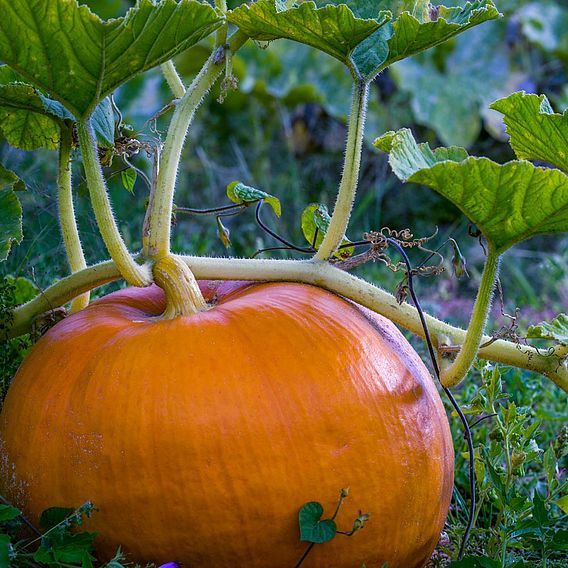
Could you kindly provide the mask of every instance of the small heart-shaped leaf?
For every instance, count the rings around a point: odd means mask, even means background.
[[[456,205],[481,231],[496,253],[502,253],[516,243],[540,234],[568,232],[568,177],[560,171],[536,167],[527,161],[512,161],[502,165],[485,158],[468,157],[464,149],[456,148],[440,148],[433,150],[426,144],[418,145],[407,128],[396,133],[390,132],[375,141],[375,145],[382,150],[389,152],[389,161],[395,174],[403,180],[425,185],[432,188]]]
[[[510,139],[510,143],[518,158],[532,160],[541,160],[557,167],[568,173],[568,110],[561,114],[555,113],[545,95],[526,94],[522,92],[517,92],[505,98],[495,101],[489,107],[504,114],[504,120]]]
[[[133,193],[134,188],[137,177],[137,174],[135,170],[131,168],[121,171],[121,182],[124,187],[128,192]]]
[[[335,537],[337,530],[336,524],[332,519],[320,520],[323,513],[323,508],[321,504],[317,502],[308,502],[299,510],[300,540],[319,544],[327,542]]]

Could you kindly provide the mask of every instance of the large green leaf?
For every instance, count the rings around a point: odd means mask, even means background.
[[[510,143],[519,159],[542,160],[568,172],[568,110],[563,114],[554,113],[548,100],[544,95],[525,94],[524,92],[518,92],[492,103],[491,108],[503,113],[505,122],[510,139]]]
[[[60,129],[63,121],[69,120],[74,121],[73,115],[58,102],[41,95],[30,85],[18,82],[0,85],[0,129],[10,145],[23,150],[32,150],[42,147],[56,149],[59,144]],[[93,126],[100,146],[112,147],[114,143],[114,116],[109,97],[107,97],[97,105],[93,114]]]
[[[282,11],[278,10],[274,0],[261,0],[251,6],[243,5],[228,14],[227,19],[236,25],[251,38],[261,41],[268,41],[285,38],[309,45],[327,53],[350,66],[350,55],[358,45],[388,22],[391,14],[376,10],[372,19],[357,18],[345,4],[335,5],[328,5],[318,8],[314,2],[307,2],[288,10]]]
[[[32,150],[42,147],[53,149],[57,148],[59,143],[59,125],[57,120],[46,111],[43,102],[33,87],[22,83],[13,83],[0,86],[0,129],[10,145],[23,150]]]
[[[33,84],[61,103],[78,118],[88,116],[100,101],[128,79],[165,61],[193,45],[218,27],[222,21],[209,5],[193,0],[163,0],[157,4],[149,0],[139,0],[124,18],[103,21],[85,6],[78,6],[74,0],[0,0],[0,58]]]
[[[429,14],[427,19],[421,20],[409,13],[403,13],[392,25],[392,34],[388,41],[388,58],[373,71],[373,75],[395,62],[445,42],[452,37],[472,27],[501,16],[491,0],[475,0],[471,2],[467,2],[463,7],[452,7],[438,6],[435,15]]]
[[[489,20],[499,17],[499,13],[491,0],[475,0],[456,7],[434,6],[425,0],[349,0],[345,2],[358,17],[374,17],[380,10],[389,11],[394,15],[395,19],[358,44],[352,55],[353,63],[361,75],[370,79],[395,62],[413,55],[442,43],[468,29]],[[318,5],[329,3],[324,0],[317,0]],[[341,1],[334,1],[335,6]]]
[[[23,238],[22,225],[22,210],[18,199],[13,189],[15,185],[19,183],[19,179],[14,173],[0,165],[0,261],[4,261],[7,257],[13,243],[19,244]]]
[[[394,172],[403,180],[429,186],[455,204],[481,231],[497,253],[501,253],[516,243],[539,234],[568,232],[568,177],[560,171],[536,167],[527,161],[513,161],[502,165],[485,158],[468,157],[462,148],[440,148],[433,151],[426,143],[418,145],[407,128],[395,133],[388,133],[376,141],[377,147],[390,153],[389,160]]]

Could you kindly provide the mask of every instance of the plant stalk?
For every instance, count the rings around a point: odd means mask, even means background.
[[[367,82],[360,80],[355,83],[353,88],[351,112],[348,125],[348,134],[343,171],[337,199],[328,230],[314,258],[318,260],[325,261],[333,255],[343,241],[348,225],[357,189],[360,166],[369,87]]]
[[[416,309],[405,302],[399,305],[394,296],[383,290],[327,263],[310,261],[233,259],[180,256],[198,279],[204,279],[301,282],[318,286],[350,299],[380,314],[422,338],[424,332]],[[27,332],[35,318],[42,313],[64,304],[84,292],[120,278],[120,273],[114,262],[108,261],[90,267],[75,274],[62,279],[29,302],[15,309],[13,324],[7,335],[14,337]],[[557,357],[544,355],[536,348],[498,339],[480,350],[478,356],[484,359],[537,372],[549,378],[561,389],[568,393],[568,369]],[[462,344],[466,337],[466,331],[448,324],[426,314],[426,321],[433,340],[444,335],[454,344]],[[491,337],[483,336],[482,341],[487,342]]]
[[[451,365],[443,370],[441,374],[442,385],[449,388],[455,386],[461,382],[471,367],[478,353],[483,337],[493,296],[493,291],[498,274],[500,257],[493,249],[489,247],[477,296],[475,301],[465,339],[457,356]]]
[[[118,267],[123,278],[131,285],[144,287],[152,283],[152,278],[148,267],[138,265],[130,254],[121,236],[114,218],[100,162],[98,158],[94,131],[89,119],[85,121],[78,121],[77,126],[78,136],[92,205],[100,232],[111,257]]]
[[[205,96],[223,71],[224,57],[219,57],[218,50],[215,50],[183,96],[178,102],[170,124],[162,152],[155,186],[151,193],[143,230],[143,255],[148,258],[157,259],[170,253],[170,247],[171,219],[176,180],[185,139],[189,127],[194,117],[196,111]],[[231,38],[230,49],[234,52],[247,40],[247,36],[237,31]]]
[[[153,272],[155,283],[164,290],[166,297],[166,308],[160,319],[170,320],[182,316],[190,316],[208,309],[207,305],[196,280],[188,265],[176,256],[168,255],[158,260],[153,267]]]
[[[78,230],[74,208],[72,189],[72,171],[71,164],[72,142],[71,130],[63,123],[60,129],[60,139],[58,173],[58,207],[59,219],[64,245],[71,272],[75,273],[86,268],[87,266]],[[89,305],[90,295],[88,291],[72,300],[70,314],[78,311]]]
[[[161,69],[164,76],[175,98],[178,99],[183,97],[186,91],[185,87],[181,78],[176,69],[174,64],[172,60],[169,60],[161,65]]]

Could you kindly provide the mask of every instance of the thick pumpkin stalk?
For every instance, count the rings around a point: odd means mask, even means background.
[[[103,239],[111,257],[119,267],[121,274],[130,285],[143,287],[148,286],[152,281],[148,268],[137,264],[129,252],[121,236],[114,218],[111,205],[107,194],[106,185],[97,152],[97,148],[94,131],[89,120],[77,122],[77,129],[91,201],[97,223]]]
[[[186,263],[172,255],[168,255],[159,259],[154,265],[153,272],[155,283],[163,289],[166,296],[166,308],[160,319],[173,319],[180,316],[190,316],[207,309],[207,305],[200,290],[196,279]]]
[[[60,225],[65,248],[71,272],[75,273],[86,268],[87,264],[85,258],[77,226],[73,202],[72,187],[71,153],[72,147],[71,131],[63,124],[60,131],[60,141],[58,175],[58,205]],[[86,292],[72,301],[70,312],[73,313],[86,307],[89,303],[90,293]]]
[[[318,260],[327,260],[337,250],[344,238],[348,225],[356,192],[360,167],[369,85],[364,81],[357,81],[353,88],[351,113],[349,120],[347,144],[343,171],[337,199],[327,232],[314,258]]]

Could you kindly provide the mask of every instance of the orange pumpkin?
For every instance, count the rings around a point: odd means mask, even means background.
[[[168,321],[155,318],[165,307],[160,288],[130,289],[111,294],[56,325],[34,347],[13,382],[0,419],[3,491],[34,520],[45,507],[58,506],[72,507],[91,499],[98,510],[86,526],[99,532],[98,549],[102,557],[111,556],[119,545],[137,562],[179,561],[189,568],[293,568],[308,545],[299,541],[298,510],[306,501],[320,501],[331,517],[341,488],[351,488],[336,520],[340,529],[348,531],[361,510],[372,515],[364,528],[350,538],[339,535],[328,543],[316,545],[303,566],[326,568],[368,567],[417,568],[425,564],[436,544],[450,503],[453,475],[453,449],[446,416],[433,381],[419,357],[391,322],[333,294],[311,286],[287,283],[257,284],[206,283],[201,285],[211,307],[205,312]]]

